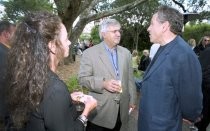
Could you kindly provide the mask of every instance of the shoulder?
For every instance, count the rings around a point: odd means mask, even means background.
[[[45,97],[48,98],[52,96],[56,96],[54,95],[59,96],[57,95],[61,96],[64,96],[69,94],[67,87],[63,81],[59,79],[59,78],[56,74],[51,72],[49,76],[48,81],[47,87],[44,94],[45,94]]]
[[[190,47],[186,41],[184,41],[184,39],[179,36],[177,36],[173,42],[174,42],[174,45],[173,52],[178,55],[190,55],[195,57],[195,53],[194,52]]]
[[[83,54],[93,54],[102,50],[104,46],[103,47],[103,43],[100,43],[95,45],[91,47],[90,47],[83,52]]]
[[[0,54],[6,54],[8,52],[8,48],[2,44],[0,42]]]
[[[195,53],[194,52],[186,42],[179,36],[178,36],[165,48],[167,48],[166,55],[169,59],[168,60],[172,62],[176,61],[175,63],[177,67],[180,67],[188,65],[193,63],[197,66],[199,63],[198,59]]]

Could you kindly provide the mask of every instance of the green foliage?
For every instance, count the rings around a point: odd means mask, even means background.
[[[5,8],[6,15],[5,13],[4,18],[5,19],[7,19],[11,21],[16,22],[22,18],[23,16],[27,14],[31,11],[53,11],[53,7],[52,3],[49,2],[49,0],[4,0],[0,2]]]
[[[131,10],[122,12],[121,14],[114,15],[114,18],[118,20],[121,24],[123,29],[123,33],[122,37],[121,44],[122,45],[127,48],[131,51],[134,49],[141,50],[150,48],[151,44],[150,44],[148,35],[147,30],[146,30],[150,22],[151,17],[152,15],[159,5],[158,1],[154,0],[149,1],[145,2],[144,3],[137,6]],[[114,2],[113,6],[117,6],[125,3],[129,1],[123,0],[118,0]]]
[[[99,31],[98,30],[99,26],[97,25],[95,26],[91,29],[91,37],[94,44],[96,44],[100,43]]]
[[[68,88],[69,92],[73,92],[74,90],[79,88],[80,86],[77,76],[76,75],[71,77],[65,82]],[[87,94],[89,91],[86,87],[82,87],[84,93]]]
[[[83,33],[81,34],[79,39],[81,40],[79,41],[89,40],[91,38],[90,34],[86,33]]]
[[[147,28],[143,27],[142,26],[142,30],[141,32],[138,36],[139,39],[138,44],[138,49],[136,50],[141,51],[145,49],[150,49],[151,43],[149,39],[149,34],[148,36]],[[121,42],[120,44],[125,47],[131,51],[134,49],[135,49],[135,44],[132,36],[132,32],[127,30],[130,30],[128,29],[123,29],[123,33],[121,38]]]
[[[144,78],[143,77],[143,72],[138,70],[134,72],[134,77],[140,79]]]
[[[190,39],[191,38],[195,39],[197,43],[198,43],[202,36],[203,37],[205,35],[210,34],[210,25],[205,23],[199,23],[201,24],[190,25],[186,25],[184,29],[183,36],[186,41]]]
[[[171,1],[167,0],[161,0],[161,2],[160,0],[161,4],[168,5],[174,7],[176,6],[184,12],[195,12],[193,13],[204,10],[204,8],[208,8],[208,1],[210,0],[171,0],[173,1],[169,0]]]
[[[67,86],[69,91],[72,92],[79,84],[77,77],[78,76],[73,76],[69,78],[68,81],[65,82]]]

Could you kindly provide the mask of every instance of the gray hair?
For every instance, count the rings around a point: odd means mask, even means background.
[[[170,31],[174,33],[175,34],[179,34],[179,36],[182,32],[183,24],[184,17],[183,19],[183,14],[182,14],[177,10],[173,8],[166,6],[161,6],[157,11],[158,17],[157,17],[160,23],[162,23],[166,21],[168,21],[170,25]]]
[[[99,34],[101,41],[102,39],[103,41],[102,32],[106,32],[108,27],[111,26],[121,26],[119,22],[115,19],[107,19],[103,20],[99,27]]]

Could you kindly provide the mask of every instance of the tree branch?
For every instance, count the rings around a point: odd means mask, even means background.
[[[146,0],[137,0],[133,2],[126,5],[122,6],[118,8],[114,8],[114,9],[108,11],[104,11],[96,14],[91,14],[87,16],[88,15],[85,15],[81,14],[80,19],[85,19],[89,22],[100,19],[101,18],[113,15],[114,14],[119,13],[126,10],[129,10],[135,7],[140,4],[143,4],[141,3],[148,1]]]
[[[183,12],[186,12],[187,11],[183,5],[184,4],[177,2],[179,1],[173,0],[172,1],[180,7],[182,8]]]

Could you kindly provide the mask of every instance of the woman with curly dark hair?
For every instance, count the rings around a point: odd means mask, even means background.
[[[82,130],[86,124],[87,120],[87,116],[91,110],[95,108],[97,104],[96,100],[90,96],[84,95],[86,96],[83,100],[85,108],[81,115],[77,118],[75,118],[77,113],[75,107],[72,103],[72,99],[76,101],[78,94],[73,93],[70,95],[65,84],[59,78],[55,73],[57,65],[61,59],[68,56],[69,52],[69,46],[71,43],[68,39],[67,32],[59,17],[50,13],[44,12],[38,12],[36,13],[32,13],[25,17],[22,22],[18,25],[12,41],[13,46],[9,54],[8,70],[8,101],[11,119],[16,129],[23,129],[29,131],[67,131]]]

